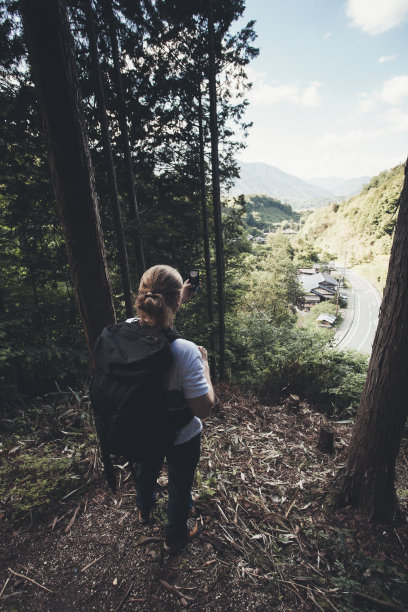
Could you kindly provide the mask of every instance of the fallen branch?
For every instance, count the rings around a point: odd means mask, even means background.
[[[119,611],[127,598],[129,595],[133,587],[133,582],[132,582],[129,587],[121,601],[117,607],[116,606],[115,612],[119,612]]]
[[[68,498],[75,493],[79,491],[89,484],[93,479],[92,477],[91,477],[84,483],[79,487],[76,489],[75,489],[63,497],[60,501],[62,501]]]
[[[182,593],[182,592],[172,585],[169,584],[169,583],[162,579],[160,579],[160,583],[167,589],[178,596],[181,600],[183,598],[187,601],[195,601],[195,599]]]
[[[55,517],[51,525],[50,526],[53,531],[55,527],[55,526],[68,515],[71,511],[72,510],[69,510],[60,517]]]
[[[288,517],[296,501],[298,494],[299,491],[297,490],[294,495],[292,500],[285,514],[285,518],[289,518]]]
[[[81,569],[81,572],[84,572],[101,559],[107,554],[105,553],[99,557],[95,559],[91,562],[86,565],[86,566]]]
[[[14,571],[10,568],[8,568],[8,571],[15,576],[28,581],[48,592],[53,593],[53,591],[42,585],[37,582],[29,577]]]
[[[10,579],[10,576],[8,576],[4,584],[0,593],[0,597],[2,597],[5,590]]]
[[[72,527],[76,519],[81,504],[78,504],[78,505],[76,508],[72,518],[71,519],[69,523],[65,529],[65,533],[67,533]]]

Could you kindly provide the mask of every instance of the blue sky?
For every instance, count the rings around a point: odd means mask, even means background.
[[[239,158],[248,162],[265,162],[303,178],[338,176],[349,178],[376,174],[406,160],[408,153],[408,0],[251,0],[246,0],[246,12],[238,26],[252,19],[256,21],[255,27],[260,54],[250,65],[248,74],[253,84],[247,118],[254,122],[245,150]]]

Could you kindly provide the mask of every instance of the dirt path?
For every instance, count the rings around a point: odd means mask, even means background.
[[[310,610],[323,609],[354,610],[377,609],[367,597],[402,605],[405,595],[408,602],[408,539],[406,526],[398,529],[369,526],[359,517],[328,513],[323,499],[344,456],[350,429],[349,424],[336,424],[335,455],[327,456],[316,450],[318,432],[325,419],[302,404],[299,414],[287,414],[282,407],[268,407],[241,396],[232,388],[220,392],[222,409],[207,422],[199,473],[194,491],[195,511],[201,525],[199,536],[171,558],[163,552],[163,525],[167,482],[165,472],[160,479],[161,493],[154,523],[149,526],[141,525],[136,517],[134,488],[125,469],[118,469],[121,482],[117,496],[111,496],[100,477],[82,497],[59,504],[46,519],[11,533],[3,523],[1,530],[0,609],[32,611],[139,610],[171,611],[186,608],[193,610]],[[405,471],[401,470],[402,486],[408,489]]]

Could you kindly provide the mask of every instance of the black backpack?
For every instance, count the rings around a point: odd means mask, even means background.
[[[168,448],[174,441],[177,429],[187,424],[192,417],[191,412],[186,409],[176,420],[166,408],[166,394],[161,381],[173,362],[170,343],[181,336],[173,329],[158,331],[140,324],[138,320],[109,325],[105,327],[97,339],[94,350],[95,369],[90,386],[91,405],[94,411],[96,430],[100,443],[106,478],[111,489],[116,490],[116,482],[111,459],[111,454],[122,457],[131,462],[155,462],[164,456]]]

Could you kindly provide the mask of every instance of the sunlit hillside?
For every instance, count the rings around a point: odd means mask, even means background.
[[[284,222],[289,226],[300,219],[300,213],[294,211],[290,205],[281,202],[281,201],[266,194],[250,194],[242,196],[245,202],[245,207],[246,213],[244,218],[251,234],[255,228],[264,231],[274,231],[276,227]],[[229,197],[224,201],[230,206],[234,206],[234,198]]]
[[[358,195],[341,204],[336,203],[317,210],[310,214],[297,238],[298,243],[305,242],[337,258],[337,264],[354,267],[373,282],[382,290],[385,284],[389,257],[396,219],[397,203],[403,184],[403,166],[401,165],[383,172],[373,178]]]

